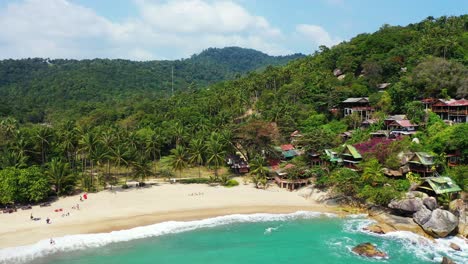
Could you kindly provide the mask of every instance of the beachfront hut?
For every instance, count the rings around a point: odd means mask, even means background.
[[[355,147],[351,145],[345,145],[345,147],[342,153],[341,152],[341,157],[343,161],[344,166],[353,170],[358,170],[360,169],[356,166],[362,161],[362,157],[361,155]]]
[[[451,178],[443,176],[439,177],[428,177],[424,179],[424,181],[418,188],[422,190],[423,191],[428,192],[429,190],[429,194],[433,195],[433,194],[437,195],[448,194],[452,195],[462,191],[460,187],[454,182],[453,182]]]
[[[293,190],[302,186],[309,184],[310,180],[309,178],[302,178],[294,179],[288,178],[288,174],[287,170],[295,167],[295,165],[293,164],[287,164],[284,168],[276,170],[275,182],[277,183],[280,188],[286,188],[292,191]]]
[[[238,174],[242,174],[247,173],[250,171],[250,167],[248,163],[244,158],[239,155],[235,154],[237,155],[228,155],[227,159],[226,157],[226,162],[227,164],[234,173]]]
[[[433,172],[434,160],[434,156],[428,153],[424,152],[415,152],[409,160],[408,163],[410,171],[421,174],[425,176],[428,174],[432,174]]]

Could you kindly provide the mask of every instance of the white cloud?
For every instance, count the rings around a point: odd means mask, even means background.
[[[112,21],[98,14],[93,10],[66,0],[23,0],[10,3],[0,10],[0,58],[48,57],[53,58],[93,58],[97,57],[134,59],[138,60],[169,59],[187,57],[209,47],[238,46],[257,49],[273,55],[287,54],[292,52],[285,47],[294,33],[283,34],[279,29],[271,25],[266,18],[251,13],[238,2],[231,1],[193,0],[168,0],[164,1],[134,0],[139,15],[120,21]],[[328,45],[336,42],[326,31],[319,27],[311,25],[298,25],[295,32],[308,39]]]
[[[300,24],[296,26],[296,32],[304,37],[312,43],[310,44],[316,45],[314,46],[324,45],[330,47],[340,42],[340,39],[336,38],[333,38],[326,30],[321,27],[317,25],[304,24]]]

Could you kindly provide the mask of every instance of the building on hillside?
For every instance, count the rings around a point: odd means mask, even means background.
[[[294,145],[290,144],[285,144],[280,146],[275,147],[275,150],[282,153],[282,158],[288,160],[293,158],[302,154],[302,151],[295,148]]]
[[[324,160],[322,156],[323,152],[310,151],[308,154],[309,159],[311,167],[312,166],[321,166],[326,164],[327,162],[327,160]]]
[[[389,130],[396,131],[415,132],[417,129],[418,125],[414,124],[409,120],[394,120],[390,122],[389,122],[387,126]]]
[[[424,106],[424,108],[427,112],[427,110],[432,109],[432,105],[436,102],[437,102],[437,99],[433,98],[425,98],[421,100],[421,101]]]
[[[378,119],[372,118],[370,119],[365,120],[361,123],[361,127],[364,128],[368,128],[373,125],[378,123],[379,121]]]
[[[430,195],[437,195],[448,194],[452,196],[457,193],[462,191],[460,187],[454,182],[452,180],[450,177],[441,176],[439,177],[429,177],[425,178],[423,183],[418,187],[418,189],[424,192],[429,192]]]
[[[362,161],[362,157],[358,150],[353,146],[351,145],[345,145],[345,148],[341,154],[342,162],[343,160],[343,165],[348,168],[355,170],[359,170],[360,169],[356,166]]]
[[[373,139],[374,138],[387,138],[389,137],[389,133],[385,130],[380,130],[373,132],[369,133],[371,138]]]
[[[390,88],[391,83],[379,83],[381,84],[377,84],[377,88],[379,92],[384,92],[389,86]]]
[[[310,183],[310,179],[309,178],[289,179],[287,170],[295,167],[295,165],[293,164],[287,164],[285,167],[277,170],[276,171],[277,176],[275,176],[275,181],[281,189],[282,188],[286,188],[292,191],[293,190],[302,186],[304,186]]]
[[[324,150],[326,157],[326,162],[333,164],[342,164],[343,160],[341,158],[338,153],[330,149],[326,149]]]
[[[448,168],[449,167],[454,167],[459,165],[462,163],[460,151],[461,150],[458,150],[450,152],[445,155]]]
[[[424,152],[415,152],[412,156],[408,161],[409,169],[412,172],[417,173],[425,177],[432,174],[433,172],[433,168],[435,165],[434,160],[434,156],[428,153]]]
[[[353,115],[351,114],[356,113],[361,119],[361,121],[367,120],[367,119],[371,118],[371,114],[374,112],[374,108],[370,106],[369,99],[368,97],[360,97],[356,98],[349,98],[341,102],[341,105],[343,109],[344,116]]]
[[[239,155],[235,154],[237,155],[228,155],[226,162],[227,164],[234,173],[238,174],[242,174],[247,173],[250,171],[250,167],[248,163],[244,158]]]
[[[446,120],[452,121],[456,123],[468,123],[468,100],[464,99],[457,100],[453,99],[447,100],[439,99],[434,103],[432,105],[432,111],[441,117],[441,119]]]
[[[387,128],[388,131],[388,125],[394,121],[407,120],[407,119],[406,115],[400,114],[396,115],[394,115],[388,116],[388,117],[384,119],[384,124]]]
[[[290,140],[291,144],[296,144],[300,142],[300,139],[304,136],[299,132],[301,131],[296,130],[290,134]]]

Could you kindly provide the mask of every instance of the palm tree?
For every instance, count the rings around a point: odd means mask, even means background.
[[[47,159],[47,155],[48,147],[50,146],[52,137],[53,136],[53,132],[49,127],[45,126],[41,126],[36,132],[35,137],[38,141],[41,155],[41,160],[43,165],[46,163]]]
[[[214,175],[216,181],[218,178],[218,170],[224,162],[226,153],[224,149],[224,145],[221,143],[221,139],[218,133],[213,132],[210,137],[210,139],[207,143],[206,149],[207,155],[208,153],[207,163],[214,168]]]
[[[123,164],[126,168],[129,164],[129,158],[131,154],[127,147],[122,143],[118,142],[111,150],[111,158],[116,166],[118,170]],[[126,173],[125,176],[127,176]]]
[[[144,182],[147,177],[152,174],[151,170],[151,166],[149,162],[143,157],[140,157],[133,162],[132,163],[134,175],[136,177],[140,177],[140,182]]]
[[[50,182],[54,187],[56,194],[58,195],[62,194],[63,187],[69,186],[68,185],[73,183],[74,179],[74,175],[70,174],[69,165],[68,163],[65,163],[60,160],[54,157],[47,165],[47,170],[46,174]]]
[[[80,147],[80,151],[82,152],[83,156],[83,174],[85,173],[87,165],[87,161],[89,161],[90,165],[90,172],[91,186],[93,186],[94,180],[93,170],[94,170],[95,153],[94,153],[98,144],[98,140],[96,136],[93,132],[92,133],[91,131],[84,134],[79,141]]]
[[[198,169],[199,178],[201,177],[201,173],[200,168],[204,161],[204,156],[206,148],[206,147],[203,142],[202,139],[192,139],[189,144],[189,153],[190,157],[189,162],[197,165]]]
[[[252,179],[256,187],[257,189],[261,183],[266,182],[266,177],[268,173],[268,168],[264,166],[265,162],[264,158],[260,157],[261,156],[256,156],[255,158],[250,161],[250,166],[251,170],[250,171],[252,175]]]
[[[179,171],[179,177],[181,177],[181,173],[183,169],[187,168],[187,158],[186,151],[184,147],[180,145],[177,145],[176,148],[171,150],[171,165],[173,170],[175,171]]]
[[[383,173],[383,168],[381,164],[379,163],[377,159],[370,159],[361,165],[363,172],[361,178],[361,180],[374,186],[385,181],[385,177]]]

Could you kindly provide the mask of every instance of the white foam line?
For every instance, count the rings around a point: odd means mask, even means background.
[[[356,232],[356,231],[372,235],[400,241],[404,244],[408,252],[412,252],[419,258],[423,260],[440,263],[443,257],[447,256],[453,259],[457,263],[466,263],[468,256],[468,240],[458,237],[449,237],[431,240],[415,233],[408,231],[396,231],[385,234],[376,234],[362,229],[366,226],[376,221],[363,219],[361,224],[351,224],[345,225],[345,230],[348,225],[348,231]],[[461,251],[455,251],[450,246],[451,243],[455,243],[460,247]],[[350,225],[354,228],[349,228]]]
[[[71,235],[55,238],[55,245],[50,245],[49,239],[43,240],[31,245],[0,249],[0,263],[4,264],[9,263],[23,263],[58,252],[70,251],[104,246],[112,243],[121,242],[144,238],[160,236],[168,234],[178,233],[197,229],[237,223],[277,221],[283,221],[299,219],[310,219],[322,216],[335,217],[335,214],[304,211],[287,214],[269,214],[265,213],[249,214],[236,214],[217,217],[200,220],[183,222],[181,221],[170,221],[146,226],[138,227],[126,230],[115,231],[106,233]]]

